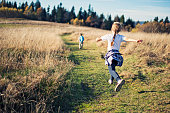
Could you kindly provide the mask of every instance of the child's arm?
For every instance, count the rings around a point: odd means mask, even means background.
[[[126,37],[123,39],[127,42],[135,42],[140,43],[144,40],[139,40],[131,39]]]
[[[100,38],[96,38],[96,42],[102,41],[102,39]]]

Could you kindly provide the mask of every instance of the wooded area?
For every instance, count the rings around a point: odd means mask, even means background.
[[[112,20],[112,15],[108,15],[106,18],[104,14],[102,14],[98,15],[93,9],[93,8],[89,3],[89,7],[87,12],[85,9],[84,11],[82,7],[80,8],[78,14],[75,13],[75,8],[73,5],[71,11],[69,11],[63,7],[62,3],[61,3],[56,7],[55,5],[51,11],[49,5],[47,8],[43,8],[40,1],[38,0],[34,3],[35,2],[31,2],[30,5],[26,2],[21,3],[18,7],[16,0],[14,3],[10,1],[2,0],[0,3],[0,17],[11,18],[24,18],[34,20],[46,21],[53,22],[62,23],[66,23],[76,25],[86,26],[110,30],[113,22],[121,22],[122,26],[125,31],[131,31],[136,32],[141,31],[145,32],[162,33],[170,33],[170,25],[169,21],[168,16],[164,19],[158,19],[158,17],[155,17],[153,21],[146,21],[142,24],[139,23],[142,23],[138,21],[136,22],[131,19],[132,18],[125,19],[125,15],[117,16],[119,15],[115,16]]]

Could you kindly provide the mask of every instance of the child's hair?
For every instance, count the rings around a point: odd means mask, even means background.
[[[113,45],[115,37],[116,37],[116,33],[117,35],[121,30],[121,26],[119,22],[114,22],[112,25],[111,31],[114,32],[113,41],[111,43],[111,47]]]
[[[121,26],[119,22],[114,22],[112,25],[111,31],[112,31],[116,34],[120,32],[121,30]]]

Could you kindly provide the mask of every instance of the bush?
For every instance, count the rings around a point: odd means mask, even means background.
[[[153,21],[155,22],[148,22],[142,25],[139,24],[137,25],[136,26],[132,31],[133,32],[139,32],[140,31],[150,33],[170,33],[170,24],[168,23],[164,24],[163,22],[158,23],[160,22]]]

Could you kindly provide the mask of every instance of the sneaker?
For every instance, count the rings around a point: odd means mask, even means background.
[[[109,81],[109,84],[113,84],[113,80],[109,79],[108,83]]]
[[[121,79],[116,86],[115,89],[116,92],[120,91],[121,88],[124,83],[125,85],[125,80]]]

